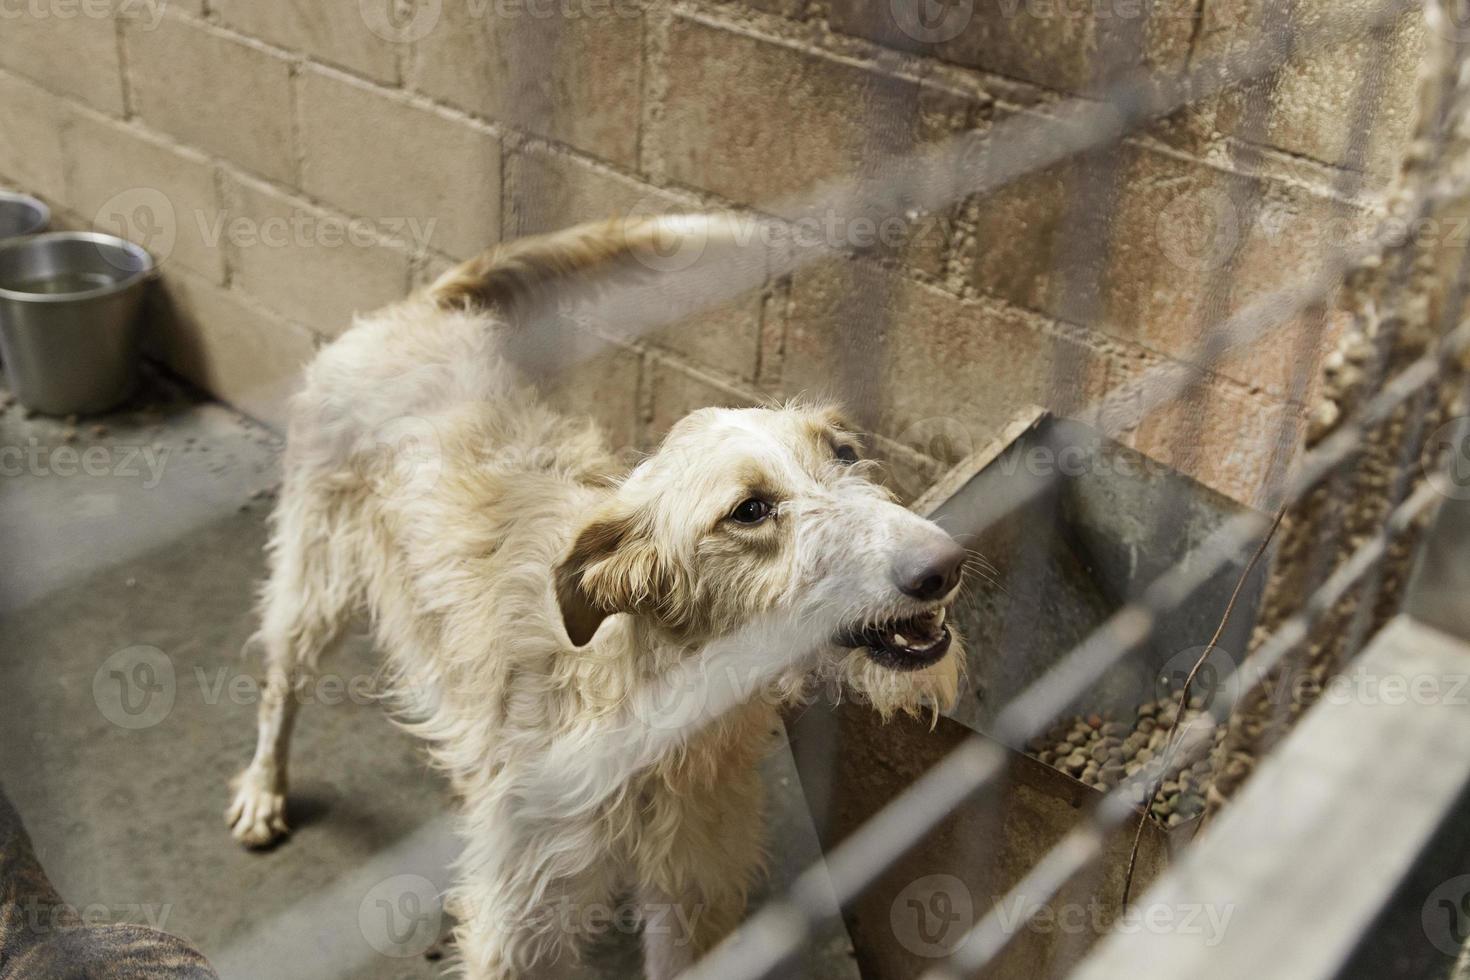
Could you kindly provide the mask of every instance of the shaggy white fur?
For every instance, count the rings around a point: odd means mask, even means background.
[[[360,321],[318,355],[293,406],[282,492],[273,520],[259,634],[268,676],[255,758],[236,779],[228,819],[239,841],[261,847],[284,835],[289,737],[300,691],[355,610],[368,610],[407,727],[425,738],[461,802],[458,828],[467,842],[450,899],[464,973],[473,978],[510,978],[578,946],[564,910],[613,903],[628,895],[643,917],[646,971],[655,980],[676,976],[736,924],[761,859],[761,793],[756,767],[782,706],[804,696],[814,678],[839,679],[884,713],[938,711],[955,697],[961,653],[942,617],[958,579],[957,547],[935,526],[895,504],[853,457],[854,441],[835,412],[823,407],[696,411],[676,425],[657,451],[625,475],[590,422],[564,419],[545,407],[504,352],[519,332],[537,330],[546,301],[658,267],[638,260],[667,240],[696,234],[715,248],[734,239],[728,219],[690,216],[587,226],[493,251],[450,272],[425,292]],[[929,556],[939,571],[912,588],[914,555]],[[927,631],[927,647],[898,630]]]

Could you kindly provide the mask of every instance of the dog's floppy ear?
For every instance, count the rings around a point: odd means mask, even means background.
[[[595,516],[577,535],[568,554],[557,566],[554,573],[557,600],[567,634],[576,647],[588,644],[605,617],[620,612],[636,612],[650,608],[662,592],[660,584],[664,578],[657,552],[650,535],[636,514],[614,506]]]

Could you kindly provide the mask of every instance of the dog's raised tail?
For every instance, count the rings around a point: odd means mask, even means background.
[[[585,291],[599,291],[618,282],[642,282],[672,273],[686,274],[694,269],[729,280],[740,278],[741,266],[760,264],[755,223],[732,214],[695,214],[622,218],[592,223],[496,246],[444,273],[428,288],[431,299],[443,309],[494,309],[507,313],[537,299],[554,297],[559,301]],[[745,261],[730,263],[738,255]]]

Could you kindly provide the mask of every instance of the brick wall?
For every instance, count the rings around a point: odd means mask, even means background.
[[[1045,116],[1060,99],[1096,97],[1109,74],[1136,65],[1170,78],[1280,29],[1282,4],[1255,0],[952,0],[916,27],[897,0],[15,0],[0,4],[0,182],[39,194],[64,224],[122,230],[163,256],[165,296],[151,325],[151,350],[222,397],[275,424],[299,366],[358,311],[377,307],[493,241],[619,213],[730,205],[782,216],[824,179],[867,172],[878,155]],[[1328,243],[1366,229],[1407,133],[1420,25],[1412,14],[1346,46],[1294,56],[1283,72],[1202,100],[1118,144],[905,220],[882,244],[778,278],[687,323],[640,338],[615,338],[560,382],[555,399],[601,418],[619,445],[648,446],[685,410],[853,385],[880,452],[896,462],[912,492],[1030,402],[1091,419],[1103,397],[1120,404],[1158,366],[1192,358],[1204,326],[1273,288],[1298,283]],[[1199,398],[1149,412],[1121,428],[1122,440],[1242,500],[1253,500],[1281,427],[1296,418],[1316,345],[1292,342],[1309,321],[1234,353],[1205,373]],[[1359,0],[1296,0],[1291,23],[1308,26],[1370,6]]]

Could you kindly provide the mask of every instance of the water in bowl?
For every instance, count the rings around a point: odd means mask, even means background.
[[[0,284],[12,291],[48,295],[58,295],[87,292],[113,284],[115,280],[107,274],[92,272],[66,271],[39,277]]]

